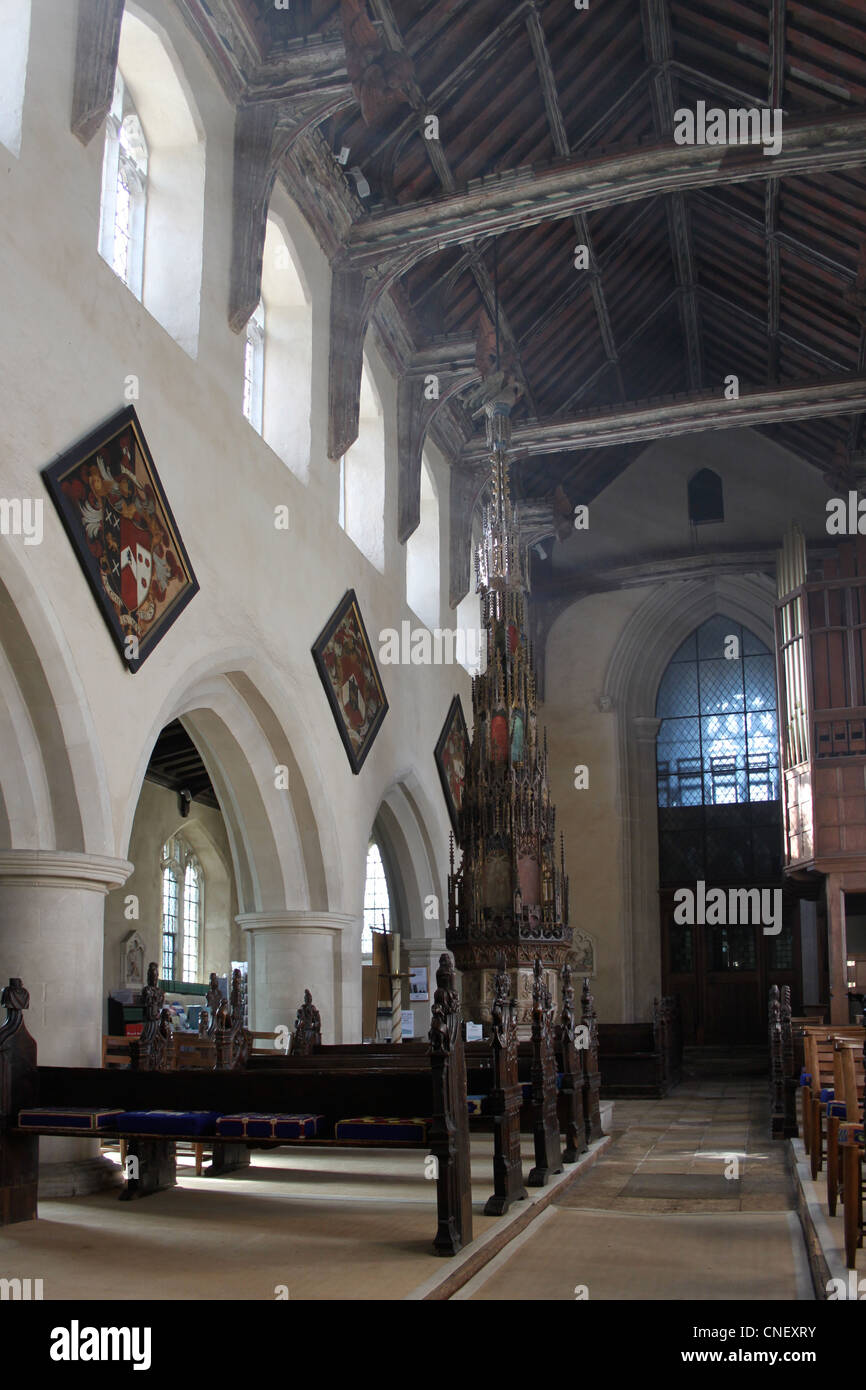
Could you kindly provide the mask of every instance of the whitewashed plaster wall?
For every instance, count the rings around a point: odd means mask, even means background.
[[[72,786],[82,822],[46,812],[28,821],[29,848],[66,849],[126,858],[149,753],[161,727],[178,715],[209,750],[227,817],[241,912],[310,908],[352,918],[338,951],[339,1037],[358,1037],[360,1025],[360,927],[367,839],[378,809],[391,790],[409,780],[429,844],[420,887],[444,899],[449,824],[431,752],[455,690],[469,708],[469,680],[460,668],[382,667],[390,710],[360,776],[353,777],[310,655],[310,646],[345,590],[354,587],[374,646],[380,630],[413,618],[405,599],[405,551],[396,540],[396,387],[370,337],[366,349],[386,417],[385,572],[372,567],[337,525],[338,466],[326,458],[329,270],[325,257],[288,198],[280,195],[279,211],[294,244],[313,303],[310,478],[305,486],[251,429],[240,413],[244,339],[227,328],[234,112],[174,8],[157,0],[144,6],[164,28],[176,51],[206,134],[203,278],[197,358],[191,359],[137,301],[97,254],[103,140],[99,134],[85,149],[69,131],[77,6],[34,0],[20,159],[0,148],[0,372],[5,394],[0,424],[0,485],[4,496],[44,499],[45,531],[42,545],[25,546],[22,537],[0,536],[0,577],[11,595],[9,628],[21,612],[35,652],[8,658],[20,693],[32,676],[50,712],[57,756],[31,713],[16,708],[17,749],[4,750],[3,780],[7,822],[16,779],[28,781],[36,802],[61,774]],[[138,378],[136,409],[202,589],[136,675],[130,675],[118,655],[39,477],[40,469],[125,405],[125,382]],[[431,449],[440,494],[442,556],[448,550],[447,468]],[[289,793],[272,788],[273,765],[291,765]],[[285,503],[291,511],[289,533],[274,529],[274,509]],[[15,973],[15,961],[2,960],[0,975]]]

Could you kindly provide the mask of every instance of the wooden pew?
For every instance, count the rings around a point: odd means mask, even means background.
[[[38,1067],[35,1044],[22,1022],[30,998],[17,979],[2,993],[8,1017],[0,1032],[0,1218],[4,1223],[32,1219],[37,1215],[38,1134],[98,1137],[107,1130],[94,1128],[96,1112],[124,1112],[126,1119],[113,1118],[114,1130],[127,1138],[129,1157],[138,1159],[138,1175],[127,1180],[124,1198],[143,1197],[176,1183],[176,1141],[200,1142],[201,1132],[174,1132],[175,1127],[195,1128],[197,1115],[224,1116],[314,1116],[321,1121],[312,1140],[317,1146],[349,1144],[335,1135],[338,1122],[358,1113],[431,1117],[426,1139],[421,1131],[399,1146],[429,1149],[437,1160],[437,1229],[433,1247],[438,1254],[452,1255],[472,1240],[472,1225],[466,1078],[459,1004],[451,958],[441,956],[428,1051],[412,1056],[373,1057],[367,1062],[347,1058],[345,1067],[301,1057],[293,1068],[156,1070],[152,1065],[127,1070]],[[250,1148],[311,1141],[247,1137],[245,1123],[243,1135],[208,1135],[214,1156],[210,1173],[226,1173],[248,1165]],[[88,1111],[86,1118],[73,1113],[63,1129],[46,1122],[60,1116],[23,1115],[22,1111],[50,1111]],[[153,1111],[146,1134],[134,1114]],[[174,1126],[167,1122],[168,1111],[181,1113]],[[153,1062],[152,1035],[146,1057]]]
[[[682,1037],[678,1003],[675,998],[666,996],[654,1000],[652,1021],[601,1025],[599,1029],[599,1051],[603,1066],[603,1089],[605,1098],[663,1098],[682,1078]]]
[[[826,1175],[828,1214],[835,1217],[840,1176],[840,1143],[849,1142],[848,1136],[853,1125],[862,1123],[864,1074],[863,1067],[863,1049],[858,1040],[837,1037],[834,1044],[834,1100],[828,1103],[826,1109]]]
[[[827,1100],[822,1100],[821,1096],[833,1091],[835,1082],[834,1045],[836,1037],[853,1039],[862,1043],[866,1035],[863,1027],[853,1025],[841,1026],[826,1028],[805,1028],[804,1035],[806,1070],[810,1079],[801,1088],[804,1122],[804,1141],[807,1134],[812,1180],[816,1180],[824,1161],[826,1131],[825,1126]]]

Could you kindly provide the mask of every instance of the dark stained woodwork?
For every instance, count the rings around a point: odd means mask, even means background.
[[[560,1130],[566,1140],[561,1155],[564,1164],[573,1164],[587,1148],[587,1140],[583,1108],[583,1080],[580,1054],[576,1047],[576,1027],[574,993],[571,967],[566,963],[561,974],[562,1006],[560,1021],[556,1034],[556,1048],[562,1064],[562,1078],[559,1093]]]
[[[520,1117],[522,1090],[518,1075],[518,1047],[515,1002],[510,993],[511,983],[503,954],[499,955],[494,983],[494,996],[491,1009],[493,1075],[488,1100],[489,1113],[494,1124],[494,1192],[485,1205],[484,1215],[503,1215],[513,1202],[526,1198],[521,1162]]]
[[[589,1042],[584,1054],[584,1118],[587,1141],[591,1143],[602,1137],[599,1102],[601,1080],[598,1025],[593,996],[589,987],[589,979],[585,977],[582,989],[581,1003],[582,1007],[581,1025],[588,1030]]]
[[[298,1007],[291,1043],[291,1055],[295,1057],[312,1055],[315,1049],[320,1048],[322,1044],[321,1021],[320,1012],[313,1003],[311,992],[306,988],[303,1003]]]
[[[38,1164],[38,1139],[35,1135],[13,1132],[19,1109],[34,1106],[36,1099],[36,1044],[24,1024],[24,1013],[29,1007],[30,997],[20,978],[12,977],[0,996],[0,1005],[6,1009],[6,1018],[0,1029],[0,1224],[6,1225],[35,1219],[37,1212]]]
[[[461,1014],[453,960],[449,954],[442,953],[436,975],[437,987],[434,995],[430,1033],[430,1062],[433,1078],[433,1109],[430,1133],[430,1150],[438,1164],[437,1195],[438,1226],[434,1244],[435,1253],[442,1255],[453,1255],[472,1241],[472,1213],[468,1111],[466,1099],[466,1068]]]
[[[529,1187],[538,1187],[546,1185],[550,1177],[562,1171],[562,1160],[556,1092],[556,1063],[553,1034],[553,1009],[551,995],[545,984],[541,959],[537,956],[534,964],[532,1028],[532,1103],[535,1162],[527,1181]]]
[[[85,146],[103,126],[112,104],[122,21],[125,0],[79,0],[72,105],[71,130]]]

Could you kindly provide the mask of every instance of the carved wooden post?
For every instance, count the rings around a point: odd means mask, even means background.
[[[317,1047],[321,1047],[321,1018],[320,1013],[313,1003],[311,991],[306,988],[303,1003],[297,1010],[295,1025],[291,1041],[291,1056],[311,1056]]]
[[[398,540],[404,544],[420,525],[420,503],[423,447],[427,432],[438,410],[460,390],[478,380],[479,375],[473,364],[474,347],[472,343],[455,342],[452,351],[445,352],[451,344],[446,340],[440,348],[416,355],[409,370],[401,377],[398,388],[397,417],[398,445]],[[435,391],[428,384],[435,379]]]
[[[6,1019],[0,1030],[0,1226],[35,1219],[37,1215],[38,1163],[38,1137],[31,1134],[14,1134],[9,1131],[17,1125],[20,1110],[33,1107],[37,1101],[37,1045],[24,1025],[23,1014],[29,1006],[29,994],[18,977],[12,977],[0,996],[0,1002],[6,1010]]]
[[[584,980],[582,991],[582,1024],[588,1031],[588,1042],[584,1057],[584,1116],[587,1139],[590,1143],[602,1137],[599,1102],[601,1075],[599,1068],[598,1028],[593,996],[589,987],[589,980],[587,976]]]
[[[71,121],[71,130],[86,146],[105,121],[112,104],[122,22],[125,0],[79,0]]]
[[[456,992],[453,960],[446,952],[440,956],[429,1037],[433,1093],[432,1123],[430,1133],[431,1152],[438,1164],[437,1185],[438,1226],[433,1250],[440,1255],[454,1255],[472,1240],[472,1215],[469,1134],[465,1059],[459,1000]]]
[[[232,1029],[230,1012],[228,1002],[223,1000],[217,1012],[215,1029],[213,1034],[215,1049],[215,1070],[227,1070],[231,1068],[232,1039]]]
[[[562,1082],[559,1092],[560,1132],[565,1135],[566,1143],[562,1155],[563,1162],[569,1164],[576,1162],[581,1153],[586,1152],[587,1144],[583,1108],[583,1079],[580,1053],[575,1045],[574,993],[571,967],[566,963],[562,971],[562,1005],[561,1020],[557,1034],[557,1043],[562,1073]]]
[[[784,1076],[783,1069],[781,1011],[779,987],[775,984],[770,987],[769,1002],[768,1032],[770,1057],[770,1093],[771,1107],[770,1126],[771,1138],[778,1139],[784,1137]]]
[[[144,1021],[141,1034],[130,1045],[131,1068],[135,1070],[164,1070],[166,1066],[166,1048],[164,1036],[160,1032],[161,1013],[164,1003],[164,992],[158,985],[158,964],[152,961],[148,966],[147,981],[141,993]]]
[[[780,1011],[781,1023],[782,1061],[784,1080],[784,1137],[797,1137],[798,1131],[796,1116],[796,1099],[797,1079],[795,1072],[791,1001],[791,989],[789,985],[783,985],[781,991],[781,1006]]]
[[[520,1145],[520,1113],[522,1094],[518,1073],[517,1029],[514,1000],[510,996],[510,979],[506,971],[505,955],[500,952],[497,961],[492,1012],[493,1085],[489,1097],[490,1112],[494,1122],[494,1193],[487,1201],[484,1215],[501,1215],[507,1211],[512,1201],[525,1199],[527,1195],[523,1181]]]
[[[533,1126],[535,1149],[535,1165],[529,1174],[528,1185],[535,1187],[546,1185],[550,1176],[563,1170],[557,1107],[556,1067],[553,1039],[553,1012],[550,991],[545,987],[541,958],[536,956],[534,967],[532,1033],[533,1052],[531,1073]]]

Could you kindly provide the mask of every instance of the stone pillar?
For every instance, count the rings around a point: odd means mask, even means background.
[[[440,957],[446,949],[445,936],[439,938],[411,939],[401,938],[401,969],[408,971],[413,968],[426,968],[428,981],[428,1001],[410,1001],[407,1006],[414,1014],[414,1035],[416,1040],[426,1038],[429,1033],[433,995],[436,987],[436,972]]]
[[[625,865],[630,887],[630,917],[624,935],[624,1021],[647,1020],[652,1016],[652,1001],[661,991],[661,958],[659,901],[657,888],[659,871],[658,850],[656,746],[661,721],[654,716],[635,716],[632,722],[633,734],[637,751],[635,777],[629,789],[630,801],[626,814],[633,825],[626,828],[624,839],[624,854],[632,856],[631,863]]]
[[[100,1067],[103,1006],[104,901],[107,893],[123,884],[134,868],[128,861],[73,852],[38,850],[0,850],[0,980],[20,976],[32,1000],[24,1022],[37,1044],[40,1065]],[[39,1192],[42,1197],[71,1195],[97,1190],[117,1168],[99,1158],[97,1145],[91,1140],[41,1138]]]
[[[829,980],[831,993],[829,1023],[847,1025],[849,1021],[849,1007],[847,993],[847,983],[848,979],[845,910],[841,875],[830,873],[826,881],[826,893],[828,925]]]
[[[321,1013],[323,1043],[348,1041],[344,1004],[342,934],[357,926],[357,917],[320,911],[284,909],[237,915],[236,921],[246,935],[249,970],[249,1008],[250,1026],[253,1031],[269,1032],[284,1024],[292,1032],[297,1009],[303,1001],[305,989],[310,989],[314,1003]],[[358,1024],[360,1028],[360,968],[357,982]]]

